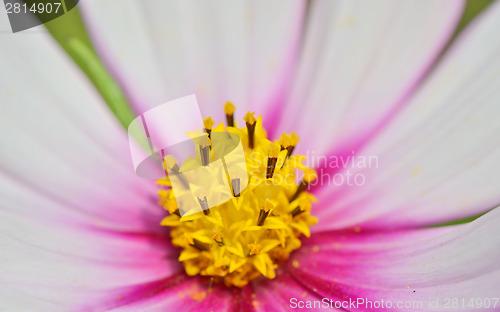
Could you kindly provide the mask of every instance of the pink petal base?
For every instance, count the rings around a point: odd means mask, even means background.
[[[398,302],[419,301],[423,305],[418,311],[437,311],[431,305],[438,299],[440,309],[445,309],[446,302],[455,298],[464,299],[468,304],[471,299],[475,300],[498,297],[500,290],[498,279],[500,275],[500,263],[496,260],[500,255],[500,250],[491,247],[500,245],[500,237],[497,224],[500,220],[500,210],[498,209],[469,224],[451,227],[378,233],[330,231],[316,234],[299,249],[287,266],[293,276],[322,296],[338,300],[365,298],[375,301],[391,301],[394,305]],[[377,309],[359,307],[351,311],[387,311],[383,308]],[[475,310],[467,306],[457,306],[454,311]],[[293,259],[299,263],[298,269],[293,266]],[[401,309],[401,311],[413,311],[410,309]]]

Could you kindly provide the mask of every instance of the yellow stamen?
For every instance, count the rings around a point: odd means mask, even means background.
[[[288,159],[292,154],[296,144],[297,144],[298,140],[298,138],[294,131],[292,134],[293,135],[289,135],[285,133],[281,134],[283,135],[279,138],[280,147],[281,145],[281,150],[287,150],[287,153],[285,161],[283,162],[282,169],[285,164],[286,159]]]
[[[212,119],[211,117],[205,117],[207,118],[203,118],[204,127],[205,129],[209,129],[210,129],[210,131],[215,123]]]
[[[232,192],[234,197],[238,197],[240,196],[241,188],[241,182],[240,178],[235,178],[231,180],[231,182]]]
[[[201,137],[199,141],[199,147],[201,162],[203,166],[207,166],[210,163],[211,159],[211,140],[207,137]]]
[[[311,169],[310,169],[306,171],[305,171],[304,175],[302,179],[308,184],[309,184],[316,180],[317,178],[317,174],[315,170]]]
[[[244,115],[243,119],[246,123],[253,124],[255,124],[257,120],[256,119],[254,115],[255,115],[255,112],[251,112],[249,111]]]
[[[180,173],[180,169],[174,157],[170,155],[168,155],[164,157],[164,168],[167,169],[167,173],[170,169],[171,172],[179,177],[179,179],[185,188],[189,188],[189,184],[185,177],[181,174]]]
[[[267,164],[266,178],[269,179],[273,177],[274,172],[278,158],[279,153],[280,149],[277,144],[271,143],[267,148],[268,151]]]
[[[235,106],[229,101],[227,101],[224,107],[224,111],[226,115],[227,124],[229,127],[233,127],[234,125],[234,116]]]
[[[283,133],[280,137],[278,141],[282,149],[286,149],[287,147],[292,146],[292,141],[290,135]]]
[[[193,235],[190,233],[184,233],[183,236],[185,240],[186,243],[190,245],[194,244]]]
[[[305,191],[309,184],[316,180],[317,176],[316,172],[312,169],[310,169],[305,171],[304,175],[301,182],[297,188],[294,194],[290,200],[290,202],[298,198],[298,197],[301,193]]]
[[[258,216],[257,224],[258,226],[262,226],[269,215],[270,211],[275,207],[267,200],[261,204],[261,209],[259,213],[259,218]]]
[[[268,156],[270,157],[277,158],[279,154],[280,150],[280,148],[278,144],[272,143],[267,146]]]
[[[210,244],[205,243],[200,241],[196,239],[193,239],[193,244],[190,244],[194,247],[200,251],[208,251],[210,248]]]
[[[226,115],[231,115],[233,114],[235,110],[235,106],[231,103],[233,102],[227,101],[224,106],[224,111]]]
[[[246,123],[246,125],[248,136],[248,140],[249,148],[253,150],[255,143],[255,131],[256,119],[254,116],[255,113],[247,112],[243,118]]]
[[[207,118],[203,118],[204,128],[205,132],[207,133],[209,138],[212,136],[210,136],[211,134],[212,128],[215,123],[212,119],[211,117],[205,117]]]
[[[210,211],[209,210],[208,201],[206,196],[202,196],[197,198],[199,203],[202,210],[205,215],[209,215]]]
[[[311,207],[311,204],[309,200],[303,199],[299,202],[299,205],[295,208],[291,212],[292,217],[295,217],[306,211],[310,211]]]
[[[250,111],[244,116],[245,128],[234,129],[234,121],[230,121],[234,113],[234,105],[228,101],[224,106],[229,128],[222,126],[215,127],[212,118],[204,118],[204,125],[206,133],[226,131],[238,134],[243,142],[248,142],[244,146],[249,185],[244,188],[241,179],[228,176],[229,187],[235,198],[208,209],[207,195],[200,189],[193,192],[204,213],[194,214],[182,219],[168,177],[158,181],[162,188],[159,192],[160,203],[170,214],[160,223],[165,226],[169,226],[172,244],[181,248],[179,259],[183,264],[188,275],[197,275],[210,276],[212,282],[222,281],[228,286],[244,287],[252,280],[261,276],[271,279],[276,276],[275,269],[283,264],[290,257],[290,253],[301,246],[300,237],[310,235],[309,226],[315,223],[316,219],[310,215],[313,196],[307,193],[307,186],[316,179],[316,173],[297,161],[289,161],[284,165],[298,141],[296,133],[284,134],[276,141],[272,142],[267,139],[266,131],[262,127],[261,117],[256,118]],[[197,142],[197,160],[207,166],[212,160],[211,139],[206,136]],[[164,166],[171,172],[181,172],[186,163],[177,163],[173,157],[167,156],[164,160]],[[304,171],[302,183],[295,183],[297,171]],[[305,157],[297,155],[301,160]]]

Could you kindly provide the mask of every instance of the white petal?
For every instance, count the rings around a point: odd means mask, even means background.
[[[395,0],[379,1],[326,1],[312,1],[298,70],[287,105],[282,108],[282,118],[277,129],[281,131],[296,131],[303,139],[297,151],[313,150],[317,153],[336,152],[340,149],[360,145],[375,133],[383,119],[404,103],[434,62],[451,35],[462,10],[463,1],[399,1]]]
[[[306,1],[213,1],[209,2],[179,1],[131,1],[95,0],[82,2],[80,7],[98,52],[122,83],[137,109],[142,111],[167,101],[193,93],[197,95],[202,114],[215,116],[222,121],[224,117],[223,104],[228,100],[234,101],[238,108],[238,113],[241,117],[247,108],[262,111],[281,99],[289,81],[297,51]]]
[[[151,181],[139,179],[134,173],[130,159],[127,135],[85,77],[47,35],[6,35],[1,38],[2,47],[0,65],[3,70],[0,76],[2,111],[0,118],[0,128],[3,134],[0,138],[1,171],[11,178],[30,186],[33,191],[42,193],[94,218],[103,218],[107,224],[118,229],[125,224],[127,231],[144,229],[142,208],[156,204],[155,187]]]
[[[176,252],[168,242],[168,236],[159,224],[164,212],[156,203],[156,185],[135,176],[130,159],[126,132],[118,123],[86,78],[47,33],[6,35],[0,36],[0,102],[2,113],[0,117],[0,199],[0,244],[2,248],[0,259],[0,305],[13,310],[66,311],[85,306],[92,310],[101,303],[116,299],[124,290],[170,276],[181,269],[176,258]]]
[[[500,52],[500,41],[496,33],[500,25],[500,4],[494,4],[463,33],[415,97],[382,134],[359,154],[378,156],[379,167],[368,170],[354,170],[366,175],[366,184],[362,186],[333,188],[329,195],[325,189],[319,199],[332,206],[331,210],[324,209],[320,216],[322,226],[340,227],[367,222],[366,227],[405,226],[416,226],[444,222],[480,214],[500,203],[500,167],[498,160],[500,153],[500,125],[498,121],[500,93],[500,62],[498,56]]]

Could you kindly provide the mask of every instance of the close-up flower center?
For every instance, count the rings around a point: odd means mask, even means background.
[[[204,119],[204,129],[207,134],[222,132],[237,134],[240,138],[243,146],[248,176],[248,185],[241,190],[239,181],[231,181],[232,199],[208,209],[202,198],[198,200],[203,210],[197,213],[181,216],[170,179],[167,177],[158,181],[160,200],[159,204],[170,213],[160,223],[169,227],[172,244],[181,249],[178,260],[183,263],[186,273],[192,276],[196,275],[209,276],[215,281],[223,281],[226,286],[244,287],[251,280],[263,276],[272,280],[276,275],[275,270],[288,260],[291,252],[301,247],[300,236],[310,237],[309,227],[318,221],[310,215],[311,205],[315,198],[308,191],[308,185],[316,179],[316,172],[304,165],[305,156],[292,154],[299,139],[295,133],[283,133],[279,139],[273,142],[268,139],[266,131],[262,126],[262,117],[255,118],[253,113],[248,112],[243,118],[245,123],[244,127],[239,127],[234,119],[235,106],[228,101],[224,107],[226,122],[213,127],[215,123],[210,117]],[[182,171],[184,166],[167,157],[164,162],[165,169]]]

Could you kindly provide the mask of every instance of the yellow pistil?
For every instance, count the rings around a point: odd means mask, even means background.
[[[210,118],[204,118],[204,127],[206,133],[225,131],[238,134],[244,144],[246,163],[248,171],[248,186],[240,185],[240,179],[228,177],[228,183],[233,193],[233,199],[208,209],[207,194],[199,193],[195,194],[203,211],[181,218],[168,177],[158,181],[163,188],[159,191],[160,203],[170,213],[160,224],[169,226],[173,245],[181,248],[179,259],[183,264],[188,275],[210,276],[212,282],[222,281],[228,286],[243,287],[255,278],[264,277],[272,279],[276,276],[275,270],[289,258],[291,252],[301,247],[301,235],[309,237],[309,227],[318,221],[310,215],[313,196],[307,192],[307,187],[316,177],[316,173],[302,164],[305,159],[303,155],[291,155],[298,141],[296,133],[284,134],[275,142],[268,140],[266,132],[262,127],[262,119],[249,112],[243,118],[246,124],[243,128],[236,128],[233,117],[235,109],[232,103],[228,102],[224,105],[228,127],[221,124],[213,129],[215,122]],[[199,152],[203,165],[212,161],[211,140],[207,138],[199,142]],[[173,173],[182,171],[182,164],[178,164],[172,157],[165,157],[164,167]],[[303,171],[301,183],[296,184],[296,173]]]

